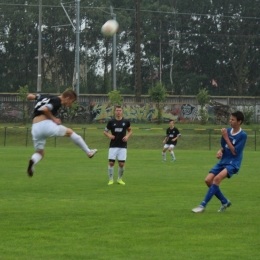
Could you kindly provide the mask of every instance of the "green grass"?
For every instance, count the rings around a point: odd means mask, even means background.
[[[8,146],[0,148],[1,168],[0,195],[1,214],[0,229],[0,260],[55,260],[59,259],[92,260],[130,260],[143,259],[156,260],[209,259],[216,260],[259,259],[260,223],[259,193],[260,187],[258,170],[259,162],[259,153],[254,151],[245,151],[242,167],[238,175],[223,182],[220,189],[234,204],[223,213],[217,213],[220,204],[214,197],[203,214],[195,214],[190,211],[203,199],[207,189],[204,183],[204,178],[211,167],[216,163],[215,150],[184,150],[176,148],[175,153],[178,160],[172,164],[168,153],[166,163],[161,163],[161,152],[162,144],[160,139],[159,149],[132,149],[135,145],[134,139],[129,142],[128,157],[125,168],[124,179],[126,186],[115,185],[108,186],[107,165],[108,139],[102,139],[98,154],[90,161],[81,150],[64,142],[55,148],[49,143],[46,149],[46,157],[36,166],[34,178],[28,178],[26,174],[27,163],[33,151],[32,146]],[[96,139],[92,136],[89,140],[94,145]],[[117,166],[115,166],[115,176],[117,176]]]

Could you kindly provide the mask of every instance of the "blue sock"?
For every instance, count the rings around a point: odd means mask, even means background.
[[[216,193],[218,190],[219,192],[219,187],[217,185],[213,184],[208,190],[208,191],[203,201],[200,205],[204,207],[206,207],[207,204],[212,198]]]
[[[220,189],[218,189],[215,194],[216,197],[220,200],[222,204],[226,204],[228,201],[222,193]]]

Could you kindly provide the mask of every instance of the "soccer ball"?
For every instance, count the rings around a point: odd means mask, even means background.
[[[109,20],[102,26],[101,30],[102,34],[106,36],[112,36],[117,33],[119,26],[118,22],[115,20]]]

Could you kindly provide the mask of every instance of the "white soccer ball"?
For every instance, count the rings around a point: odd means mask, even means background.
[[[109,20],[102,26],[101,30],[102,34],[106,36],[112,36],[117,33],[119,26],[118,22],[115,20]]]

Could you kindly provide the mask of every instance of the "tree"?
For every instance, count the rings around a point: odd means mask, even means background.
[[[37,66],[35,66],[37,63],[35,57],[38,53],[34,51],[37,49],[37,41],[33,40],[37,38],[37,29],[35,25],[36,16],[38,15],[25,5],[18,5],[14,8],[7,5],[1,8],[0,26],[1,25],[1,51],[4,56],[3,62],[4,64],[4,71],[0,71],[0,74],[3,79],[5,87],[5,92],[17,92],[20,86],[28,85],[36,81],[36,76],[32,77],[37,74],[36,70]],[[18,1],[12,1],[16,4]]]
[[[120,91],[114,90],[108,93],[109,99],[110,104],[113,105],[121,105],[123,100],[122,95],[121,97]]]
[[[157,82],[156,85],[151,88],[150,87],[149,94],[152,101],[157,103],[158,115],[157,119],[157,123],[160,124],[162,121],[162,101],[163,103],[166,99],[168,95],[165,88],[161,83]]]
[[[260,66],[260,54],[259,50],[260,42],[260,28],[259,24],[260,8],[258,1],[248,0],[225,1],[189,0],[180,2],[176,0],[142,0],[140,4],[141,13],[140,38],[140,52],[142,94],[148,94],[150,86],[158,81],[162,83],[167,91],[177,95],[196,95],[200,88],[206,88],[210,95],[259,95],[260,89],[258,70]],[[106,94],[111,90],[112,46],[112,37],[105,37],[100,33],[101,25],[111,17],[109,5],[113,6],[120,26],[117,35],[117,84],[121,93],[128,94],[134,94],[136,89],[135,82],[135,46],[136,42],[135,11],[129,0],[111,0],[110,4],[100,0],[91,1],[81,1],[80,10],[81,25],[80,42],[80,93],[98,94]],[[17,92],[20,86],[28,85],[29,91],[35,91],[37,79],[38,20],[38,6],[33,4],[29,1],[15,0],[10,0],[8,5],[2,5],[0,11],[0,92]],[[42,92],[60,92],[64,89],[72,86],[75,64],[75,52],[76,40],[75,33],[58,0],[45,0],[42,12],[42,69]],[[66,3],[65,8],[73,23],[75,23],[75,4]],[[212,86],[213,79],[218,83]]]
[[[205,89],[200,89],[198,94],[197,94],[196,98],[200,106],[199,114],[201,117],[201,124],[206,124],[206,123],[208,119],[208,114],[206,110],[204,109],[205,105],[209,103],[210,96],[208,95],[208,91]]]

